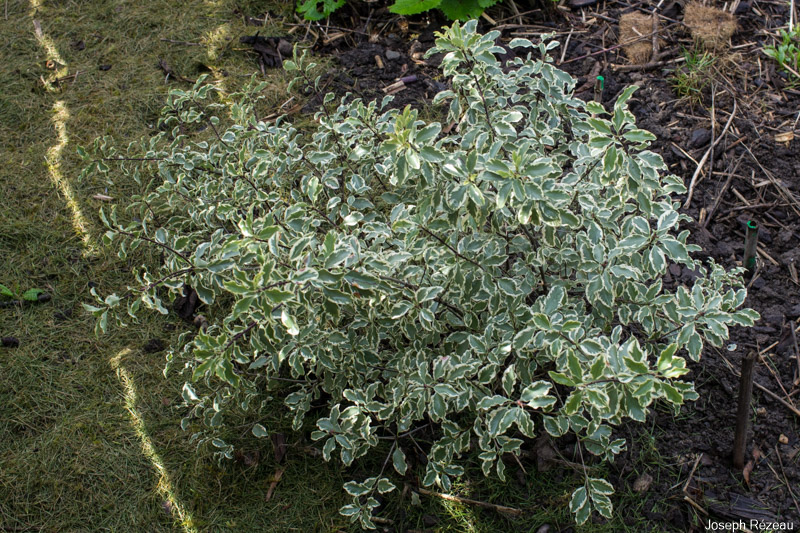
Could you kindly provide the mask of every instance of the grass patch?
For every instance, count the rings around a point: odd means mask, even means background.
[[[717,58],[710,52],[696,47],[683,49],[684,64],[674,72],[670,79],[670,83],[677,96],[692,106],[703,103],[703,92],[709,85],[714,78],[712,70]]]
[[[0,335],[20,338],[20,348],[0,350],[0,529],[19,531],[333,531],[354,529],[337,511],[347,500],[341,483],[380,468],[383,457],[373,456],[349,470],[313,455],[307,435],[292,434],[278,404],[265,415],[264,425],[287,434],[289,449],[285,471],[271,501],[264,499],[276,469],[270,444],[244,435],[237,439],[248,459],[217,465],[208,449],[197,452],[188,435],[179,429],[181,376],[163,377],[164,353],[147,353],[141,348],[152,338],[170,344],[185,325],[174,316],[162,317],[145,313],[136,325],[96,339],[93,320],[79,305],[89,300],[90,286],[105,294],[125,288],[130,267],[99,245],[98,192],[123,200],[135,190],[132,182],[107,190],[104,183],[77,180],[82,164],[75,151],[98,136],[113,135],[119,147],[152,135],[168,89],[186,84],[166,77],[158,65],[161,58],[180,76],[193,79],[206,72],[227,93],[233,92],[257,70],[253,57],[242,50],[237,37],[257,30],[245,24],[241,14],[290,13],[292,3],[224,0],[150,1],[8,1],[8,19],[0,18],[0,31],[8,45],[0,50],[4,90],[0,96],[0,153],[5,164],[0,168],[0,282],[17,291],[40,286],[54,297],[49,303],[0,309]],[[524,518],[510,519],[483,509],[423,495],[415,506],[409,494],[388,496],[380,513],[402,527],[450,532],[534,531],[544,523],[568,525],[572,519],[567,509],[569,493],[581,479],[568,470],[538,475],[533,464],[517,480],[516,465],[509,464],[509,482],[483,478],[476,463],[454,492],[462,496],[524,509]],[[263,107],[269,111],[285,100],[286,75],[273,70]],[[632,526],[618,518],[613,523],[588,525],[581,531],[641,531],[639,520]],[[637,495],[622,491],[614,499],[621,516],[636,507]],[[259,29],[265,35],[283,33],[274,25]]]

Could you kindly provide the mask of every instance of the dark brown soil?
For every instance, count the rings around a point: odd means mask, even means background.
[[[704,229],[697,223],[688,224],[693,241],[704,248],[699,257],[711,257],[729,269],[742,263],[744,222],[758,221],[760,245],[769,258],[762,257],[746,303],[763,316],[753,329],[733,328],[728,350],[707,349],[700,364],[692,364],[689,378],[695,382],[700,399],[676,415],[662,407],[652,410],[650,424],[632,424],[617,430],[629,442],[628,449],[616,462],[617,476],[612,480],[620,493],[633,483],[642,469],[643,443],[654,434],[658,456],[675,471],[673,476],[660,475],[642,495],[651,516],[662,531],[703,531],[694,525],[708,518],[685,500],[685,494],[713,519],[732,520],[769,517],[800,526],[800,460],[800,416],[758,388],[754,388],[752,429],[746,458],[752,461],[748,482],[730,460],[739,384],[736,375],[743,355],[753,349],[764,353],[755,368],[755,382],[789,404],[800,406],[800,354],[791,330],[800,324],[800,288],[789,267],[800,262],[800,141],[776,142],[775,135],[797,130],[800,93],[787,86],[787,79],[760,50],[767,41],[763,30],[786,24],[789,3],[759,3],[757,10],[744,1],[735,12],[739,28],[727,50],[717,52],[714,135],[720,135],[736,100],[737,111],[729,131],[714,150],[712,177],[704,173],[685,212],[694,220],[708,217],[730,173],[734,173],[711,220]],[[684,48],[693,47],[689,33],[669,20],[662,21],[659,61],[674,61],[652,69],[615,69],[628,61],[618,48],[587,56],[615,45],[620,15],[636,10],[623,2],[609,2],[574,11],[559,11],[560,18],[536,19],[541,13],[503,20],[509,10],[492,13],[506,41],[520,32],[558,31],[562,46],[573,29],[561,66],[578,79],[579,96],[589,100],[596,75],[605,76],[604,102],[612,102],[623,88],[633,83],[642,86],[630,103],[639,125],[658,136],[654,149],[662,155],[672,171],[689,182],[711,141],[711,86],[707,87],[698,106],[679,99],[668,81]],[[433,44],[433,31],[441,21],[380,18],[380,11],[365,12],[359,17],[349,12],[339,25],[351,24],[357,30],[329,45],[318,47],[318,53],[336,56],[340,67],[328,74],[325,88],[341,94],[351,92],[366,99],[383,99],[383,88],[406,76],[417,77],[395,96],[393,107],[425,107],[446,82],[435,69],[436,58],[425,60],[419,55]],[[668,285],[691,282],[697,274],[673,265],[665,280]],[[681,4],[666,2],[661,13],[680,21],[683,15]],[[384,28],[378,37],[368,39],[373,28]],[[482,31],[498,28],[481,20]]]

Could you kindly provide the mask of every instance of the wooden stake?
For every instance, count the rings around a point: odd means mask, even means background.
[[[739,394],[734,443],[733,448],[733,464],[736,469],[740,470],[744,468],[748,426],[753,384],[753,378],[752,373],[756,355],[755,351],[750,351],[742,360]]]
[[[594,101],[602,104],[602,99],[604,87],[604,76],[597,76],[594,89]]]

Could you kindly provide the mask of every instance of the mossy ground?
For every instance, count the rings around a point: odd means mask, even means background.
[[[37,286],[54,296],[49,303],[0,309],[0,336],[17,336],[20,348],[0,350],[0,531],[332,531],[353,529],[337,510],[347,501],[341,483],[383,461],[376,456],[349,472],[310,453],[306,436],[291,434],[277,404],[268,419],[271,431],[285,431],[290,445],[284,473],[270,502],[264,498],[276,469],[269,442],[248,440],[251,450],[260,449],[260,459],[251,467],[237,461],[218,466],[208,450],[199,450],[179,428],[181,377],[163,378],[164,353],[147,353],[141,348],[153,337],[170,342],[185,325],[176,318],[143,314],[141,322],[96,338],[93,320],[80,306],[90,300],[90,286],[105,294],[125,287],[130,267],[101,245],[98,209],[105,204],[92,196],[106,193],[124,204],[133,184],[120,183],[111,191],[99,183],[78,180],[82,163],[75,150],[99,136],[112,135],[120,147],[152,134],[168,88],[187,84],[167,78],[157,65],[161,58],[177,73],[192,80],[205,71],[226,91],[232,91],[258,69],[237,38],[254,32],[240,13],[256,15],[271,10],[291,20],[291,3],[224,0],[114,0],[11,0],[0,4],[0,33],[6,46],[0,47],[0,162],[0,282],[18,292]],[[454,492],[467,497],[525,509],[524,519],[509,520],[491,511],[423,496],[419,506],[412,506],[409,499],[390,494],[381,515],[404,527],[423,529],[425,514],[438,517],[435,531],[534,531],[543,523],[569,525],[568,495],[580,477],[568,475],[558,482],[527,465],[526,486],[516,481],[485,480],[476,466]],[[285,99],[286,75],[274,70],[266,104],[276,106]],[[636,507],[636,495],[620,493],[615,500],[622,516]],[[628,528],[619,522],[586,527],[585,531],[620,531]],[[261,34],[278,33],[274,16]]]

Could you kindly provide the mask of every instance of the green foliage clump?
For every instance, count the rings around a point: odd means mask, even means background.
[[[314,21],[329,17],[334,12],[345,4],[345,0],[298,0],[297,5],[297,12],[302,14],[305,19]]]
[[[481,16],[485,9],[497,3],[500,0],[396,0],[396,2],[389,8],[391,12],[403,15],[410,15],[422,13],[437,8],[442,11],[449,20],[465,20],[477,18]]]
[[[674,75],[670,79],[671,84],[677,95],[692,105],[699,104],[703,101],[703,92],[711,83],[715,76],[713,70],[716,60],[715,56],[709,52],[696,47],[684,49],[683,53],[685,61],[683,65],[675,71]]]
[[[437,8],[442,11],[449,20],[465,20],[479,17],[486,9],[501,0],[397,0],[388,8],[391,12],[402,15],[411,15],[423,13]],[[319,20],[327,17],[345,4],[345,0],[297,0],[297,11],[303,15],[306,20]]]
[[[781,40],[780,44],[765,46],[763,50],[766,55],[777,61],[781,68],[786,72],[790,73],[794,84],[800,83],[800,26],[795,26],[792,31],[780,30]]]
[[[326,94],[313,133],[303,133],[282,118],[269,125],[253,116],[251,92],[232,107],[233,124],[221,132],[219,114],[207,101],[214,88],[208,85],[171,93],[161,123],[172,130],[151,140],[147,150],[121,168],[144,186],[124,223],[117,211],[101,216],[123,259],[141,245],[164,256],[157,268],[140,267],[127,295],[101,297],[91,309],[102,330],[145,307],[162,311],[190,285],[207,308],[209,328],[185,334],[170,362],[182,361],[188,378],[182,395],[191,408],[182,426],[199,428],[195,436],[229,458],[233,447],[218,435],[232,409],[248,409],[258,415],[268,394],[280,392],[297,431],[310,419],[325,461],[335,456],[349,466],[384,441],[387,462],[400,477],[409,469],[406,453],[423,445],[427,458],[421,483],[448,491],[464,470],[465,455],[476,452],[484,473],[505,479],[504,455],[519,454],[527,437],[577,435],[582,460],[610,460],[626,446],[612,429],[627,419],[644,422],[648,408],[656,399],[676,407],[697,397],[691,383],[679,379],[688,372],[685,358],[699,359],[705,342],[721,347],[731,324],[750,326],[759,315],[741,307],[746,296],[738,268],[729,273],[712,261],[705,266],[689,255],[700,247],[687,244],[688,230],[675,234],[682,219],[669,195],[686,191],[679,177],[665,174],[662,158],[646,148],[655,136],[636,127],[627,105],[635,88],[625,89],[609,113],[602,105],[574,98],[575,79],[555,68],[547,54],[557,42],[510,41],[520,56],[501,69],[496,31],[480,36],[473,21],[444,30],[429,53],[445,53],[441,68],[453,87],[436,95],[434,104],[446,104],[448,126],[421,120],[414,109],[390,110],[386,104]],[[354,500],[340,511],[370,528],[378,494],[396,489],[386,469],[344,485]],[[579,523],[593,512],[612,515],[611,484],[588,475],[569,503]],[[671,261],[701,273],[692,286],[665,291],[661,279]],[[292,84],[319,87],[303,54],[284,65],[299,76]],[[97,144],[104,158],[119,158],[113,146]],[[107,163],[97,158],[88,169],[109,174]],[[270,429],[255,422],[251,432],[264,437]],[[422,429],[429,432],[429,445],[414,439]]]

